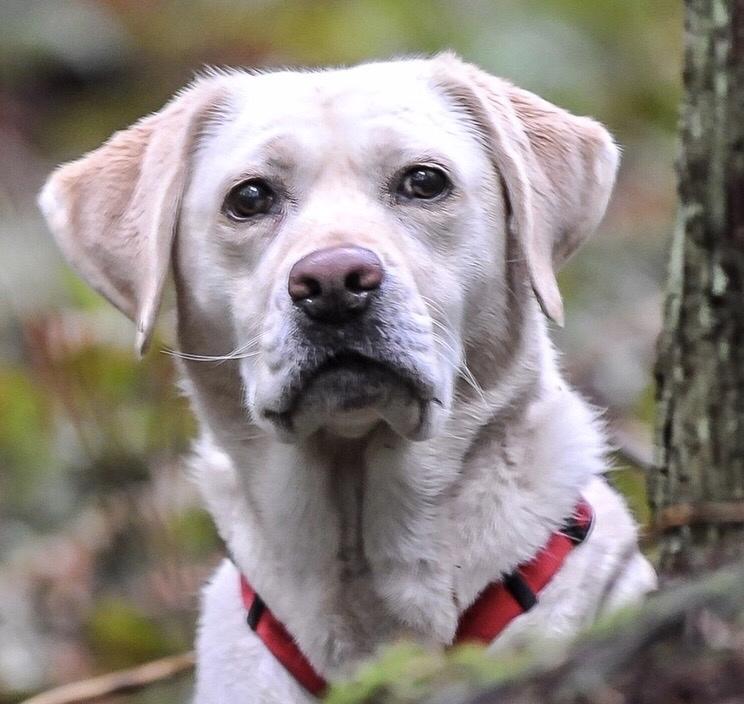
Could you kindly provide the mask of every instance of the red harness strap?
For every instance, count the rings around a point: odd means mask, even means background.
[[[248,624],[261,639],[274,656],[304,688],[314,695],[319,696],[327,689],[327,683],[314,669],[285,628],[265,606],[262,600],[252,589],[245,578],[241,573],[240,581],[241,593],[243,602],[248,611]]]
[[[582,499],[577,505],[573,515],[560,530],[552,534],[548,542],[533,559],[502,579],[487,586],[461,617],[453,645],[468,642],[490,643],[518,616],[530,610],[538,601],[537,597],[556,574],[572,550],[586,539],[593,522],[593,512],[589,504]],[[248,612],[247,621],[269,650],[296,680],[311,694],[320,696],[327,690],[327,683],[314,669],[285,628],[275,617],[241,573],[240,584],[243,603]]]

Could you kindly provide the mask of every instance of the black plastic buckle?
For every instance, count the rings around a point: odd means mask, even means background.
[[[535,606],[538,602],[537,596],[521,575],[518,570],[516,570],[503,578],[503,584],[525,613]]]
[[[591,512],[587,517],[579,517],[573,516],[569,518],[561,528],[560,532],[567,537],[576,545],[583,543],[593,528],[594,517]]]
[[[258,594],[255,594],[247,615],[247,625],[255,632],[261,617],[266,607],[264,602]]]

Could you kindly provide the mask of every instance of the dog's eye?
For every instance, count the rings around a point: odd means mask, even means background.
[[[225,200],[224,209],[229,216],[237,220],[242,220],[266,213],[271,209],[275,199],[275,194],[265,181],[258,179],[251,179],[242,182],[231,189]]]
[[[409,199],[432,199],[444,193],[449,187],[450,183],[448,178],[444,172],[437,168],[426,166],[415,166],[407,171],[403,176],[398,186],[397,193],[402,196]]]

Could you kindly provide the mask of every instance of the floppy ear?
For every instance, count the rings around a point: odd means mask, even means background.
[[[173,99],[160,111],[115,134],[100,147],[77,160],[59,167],[48,179],[39,196],[39,205],[63,253],[74,268],[100,293],[137,324],[136,349],[141,356],[149,345],[165,281],[168,274],[173,237],[177,226],[180,203],[187,180],[192,147],[208,112],[217,108],[223,85],[218,76],[198,80]]]
[[[619,150],[605,128],[590,118],[576,116],[450,55],[440,57],[447,78],[443,87],[475,120],[505,186],[515,228],[526,258],[533,289],[544,313],[556,323],[563,325],[563,306],[556,279],[557,270],[596,228],[604,214],[614,182],[619,160]]]

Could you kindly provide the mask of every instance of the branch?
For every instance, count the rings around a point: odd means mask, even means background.
[[[26,700],[20,704],[86,704],[116,695],[133,692],[153,684],[172,679],[190,671],[194,665],[194,654],[189,652],[182,654],[163,658],[128,669],[69,684],[41,693]]]

